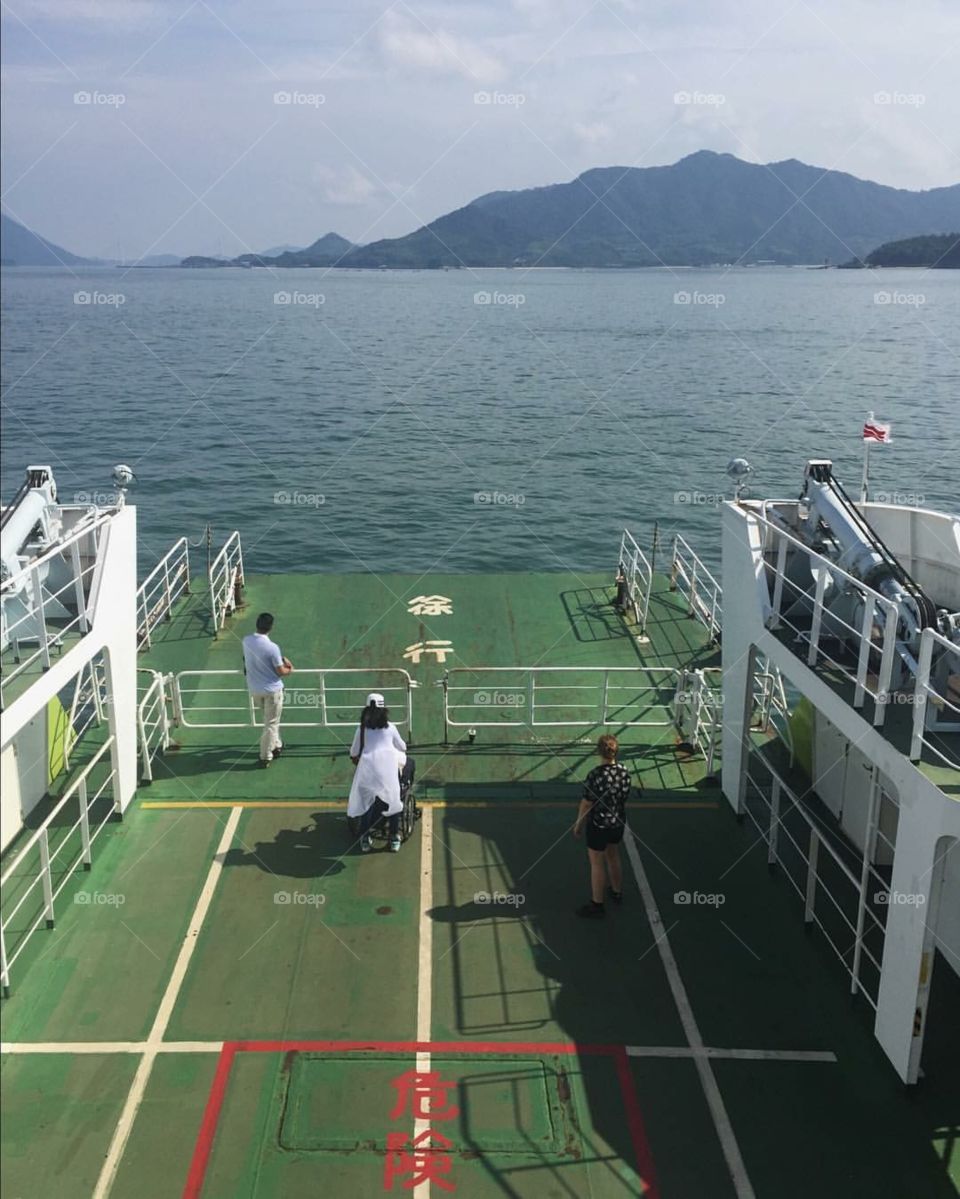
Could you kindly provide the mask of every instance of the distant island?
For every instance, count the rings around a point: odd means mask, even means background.
[[[960,269],[960,233],[918,236],[885,243],[862,259],[855,259],[842,265],[846,270],[870,267],[919,267],[937,269]]]
[[[82,257],[43,237],[5,214],[0,214],[0,263],[4,267],[93,267],[116,266],[131,268],[179,267],[184,260],[181,254],[148,254],[129,259]],[[300,252],[297,247],[281,245],[257,254],[243,255],[242,259],[272,261],[278,256],[283,257],[291,251]],[[193,260],[198,265],[228,265],[226,260],[198,256]],[[330,248],[332,252],[351,248],[352,243],[332,235],[337,240]],[[236,260],[241,266],[248,263]]]
[[[229,265],[439,269],[466,267],[532,267],[626,268],[630,267],[839,263],[869,253],[879,243],[960,225],[960,185],[916,192],[892,188],[792,160],[764,165],[744,162],[731,155],[699,151],[670,166],[645,168],[611,167],[589,170],[571,182],[512,192],[491,192],[407,235],[355,247],[329,234],[305,250],[268,259],[242,256]],[[226,265],[222,262],[187,259],[183,265]]]
[[[602,167],[586,171],[572,181],[518,191],[493,191],[405,235],[358,246],[336,233],[327,233],[302,250],[276,245],[273,250],[229,259],[196,254],[182,259],[182,268],[279,267],[454,269],[461,267],[532,267],[607,268],[844,264],[953,266],[956,246],[945,245],[946,257],[934,247],[955,237],[938,231],[960,228],[960,184],[916,192],[894,188],[791,160],[766,164],[749,163],[730,155],[701,150],[665,167]],[[2,255],[5,265],[95,265],[97,260],[81,259],[4,217]]]
[[[104,265],[102,260],[81,257],[45,239],[5,214],[0,214],[0,255],[3,267],[20,266],[65,266],[70,267]]]
[[[960,185],[918,192],[891,188],[791,160],[765,165],[747,163],[731,155],[700,151],[671,166],[644,168],[609,167],[587,171],[572,182],[522,191],[490,193],[406,236],[374,243],[346,254],[342,266],[532,266],[602,267],[681,266],[769,262],[792,265],[842,261],[867,253],[884,241],[960,226]]]
[[[324,235],[305,249],[297,250],[287,249],[275,255],[263,254],[244,254],[232,259],[225,259],[202,256],[189,256],[179,264],[186,268],[237,267],[327,267],[335,265],[350,251],[356,248],[350,241],[333,232]]]

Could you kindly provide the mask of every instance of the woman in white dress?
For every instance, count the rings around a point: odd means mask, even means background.
[[[350,749],[350,755],[356,767],[348,801],[348,817],[360,818],[361,839],[360,846],[362,852],[369,852],[373,846],[369,832],[384,815],[388,820],[389,850],[397,853],[401,846],[399,819],[402,808],[399,776],[406,763],[406,745],[391,721],[382,694],[370,693]]]

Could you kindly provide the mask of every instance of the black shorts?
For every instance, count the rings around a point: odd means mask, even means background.
[[[586,842],[589,849],[602,852],[607,846],[621,844],[624,833],[624,825],[620,824],[610,827],[599,828],[588,822],[586,826]]]

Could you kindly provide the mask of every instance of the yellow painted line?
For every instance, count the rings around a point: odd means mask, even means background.
[[[163,810],[207,810],[237,807],[251,809],[310,809],[345,810],[346,801],[238,800],[228,801],[142,801],[139,806],[144,809]],[[423,800],[417,805],[422,808],[445,809],[565,809],[575,805],[575,800],[559,801],[491,801]],[[717,810],[721,805],[716,801],[651,801],[630,804],[630,811],[653,810]]]
[[[226,801],[142,801],[139,806],[145,809],[173,809],[182,810],[186,809],[205,810],[223,809],[236,807],[241,808],[317,808],[344,809],[347,801],[283,801],[237,800]]]

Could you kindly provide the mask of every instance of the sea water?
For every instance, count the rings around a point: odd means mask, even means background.
[[[960,506],[960,278],[953,271],[847,271],[777,268],[617,271],[514,270],[394,271],[79,268],[2,271],[3,495],[9,499],[29,463],[51,463],[64,501],[110,502],[112,465],[125,461],[135,469],[142,574],[181,534],[202,545],[209,524],[215,546],[239,528],[248,571],[453,571],[613,569],[622,526],[649,547],[656,521],[664,544],[679,530],[712,565],[719,561],[719,505],[733,493],[726,464],[742,456],[753,466],[750,495],[796,497],[808,457],[828,457],[848,489],[858,494],[863,460],[862,424],[869,411],[893,425],[893,444],[872,449],[871,480],[875,497],[957,511]]]

